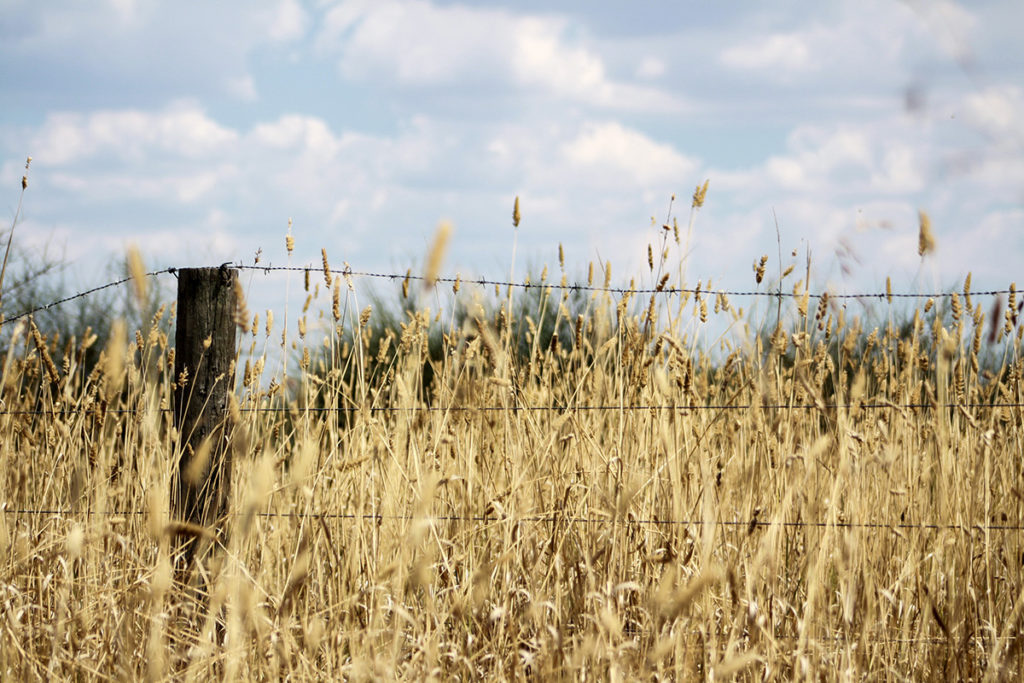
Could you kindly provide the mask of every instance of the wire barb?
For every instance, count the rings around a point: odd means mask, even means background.
[[[465,279],[458,277],[435,277],[435,282],[453,284],[457,281],[461,284],[472,284],[489,287],[531,289],[555,289],[565,291],[605,292],[616,294],[690,294],[705,293],[729,296],[756,296],[774,298],[800,298],[804,296],[814,299],[872,299],[901,298],[910,299],[951,298],[955,292],[911,293],[864,292],[859,293],[839,294],[829,292],[796,294],[791,292],[747,290],[714,290],[707,292],[698,288],[678,288],[672,287],[638,288],[606,287],[575,283],[536,282],[515,282],[485,278],[475,279]],[[403,279],[425,281],[424,276],[364,271],[350,271],[349,275],[357,277],[394,280]],[[238,269],[263,271],[266,275],[274,271],[305,271],[311,266],[250,266],[238,265]],[[1010,289],[971,291],[972,295],[980,296],[1010,294]]]
[[[18,314],[0,321],[0,326],[6,325],[21,319],[32,315],[40,311],[48,310],[52,308],[106,289],[131,282],[134,279],[130,276],[119,280],[107,283],[49,303]],[[177,269],[171,268],[167,268],[160,270],[146,273],[146,277],[153,277],[169,273],[175,273]]]

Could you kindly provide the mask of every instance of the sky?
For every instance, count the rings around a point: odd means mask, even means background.
[[[694,187],[709,181],[706,202],[696,216],[686,261],[687,286],[712,279],[716,288],[752,289],[752,262],[767,253],[769,275],[810,255],[813,290],[878,291],[888,275],[902,292],[957,287],[970,270],[973,289],[999,289],[1024,275],[1024,54],[1019,37],[1024,5],[1017,0],[967,2],[870,0],[739,2],[452,2],[425,0],[70,1],[0,0],[0,198],[8,226],[15,213],[26,156],[33,158],[17,240],[22,247],[64,254],[82,287],[102,283],[135,243],[151,268],[240,264],[318,264],[324,248],[336,270],[344,260],[356,271],[419,272],[440,220],[454,226],[443,274],[506,278],[514,262],[516,277],[556,264],[562,243],[570,277],[584,277],[588,262],[611,262],[615,281],[649,281],[646,252],[670,214],[687,226]],[[919,210],[929,214],[938,249],[923,260],[918,253]],[[280,283],[256,281],[251,286],[276,302]],[[290,261],[284,246],[290,219],[296,247]],[[511,206],[518,195],[523,220],[513,231]]]

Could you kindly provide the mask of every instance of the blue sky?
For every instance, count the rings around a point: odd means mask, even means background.
[[[617,280],[645,271],[647,243],[655,241],[673,193],[680,223],[685,223],[694,186],[710,179],[707,203],[697,218],[687,275],[726,288],[752,287],[751,263],[765,252],[778,273],[777,217],[785,263],[812,250],[814,289],[877,289],[889,274],[900,290],[956,285],[972,270],[974,289],[1001,288],[1022,277],[1024,249],[1024,51],[1019,46],[1024,7],[1020,2],[779,1],[770,3],[444,2],[438,0],[190,2],[0,0],[0,200],[12,218],[26,155],[34,157],[19,242],[63,250],[84,284],[99,283],[130,242],[137,244],[152,267],[250,263],[259,248],[263,263],[286,264],[284,237],[290,217],[297,243],[294,264],[317,263],[323,246],[336,266],[347,260],[355,270],[417,271],[440,219],[450,219],[455,229],[444,271],[496,277],[508,272],[512,250],[511,208],[517,194],[523,203],[515,272],[557,263],[558,243],[564,243],[570,272],[583,274],[590,260],[611,260]],[[931,215],[939,251],[923,267],[917,252],[918,209]]]

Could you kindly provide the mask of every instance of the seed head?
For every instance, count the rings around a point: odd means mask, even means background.
[[[931,223],[930,218],[927,213],[922,210],[919,213],[919,238],[918,253],[922,257],[934,251],[936,247],[936,242],[931,229]]]
[[[426,262],[424,283],[428,287],[432,287],[436,282],[438,278],[443,260],[452,231],[452,224],[444,220],[439,226],[432,245],[428,253]]]
[[[322,265],[325,283],[327,287],[331,287],[332,281],[331,273],[325,248],[322,248]]]
[[[128,268],[132,281],[133,288],[136,299],[141,309],[142,309],[147,296],[147,284],[146,273],[141,254],[136,245],[130,245],[128,248],[127,260]]]
[[[340,300],[340,277],[336,277],[334,280],[332,294],[332,314],[335,321],[339,321],[341,317]]]
[[[235,295],[235,308],[233,316],[233,321],[240,329],[243,333],[248,331],[251,317],[247,308],[247,304],[243,287],[238,279],[234,278],[232,284]]]
[[[801,318],[805,318],[807,314],[809,302],[809,293],[805,290],[802,295],[797,301],[798,312]]]
[[[692,201],[692,208],[697,209],[701,208],[704,202],[709,183],[709,178],[702,186],[698,185],[694,193]]]

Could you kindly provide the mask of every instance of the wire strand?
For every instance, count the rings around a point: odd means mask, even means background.
[[[777,291],[705,289],[699,288],[639,288],[603,287],[590,285],[546,282],[538,283],[521,283],[483,278],[477,279],[464,279],[460,277],[438,277],[432,281],[450,284],[493,286],[529,289],[556,289],[568,291],[603,292],[621,294],[687,294],[723,295],[736,297],[747,296],[757,296],[775,298],[801,298],[805,294]],[[897,298],[912,299],[949,298],[958,292],[919,293],[869,292],[848,294],[807,292],[807,296],[812,299],[878,299]],[[345,270],[339,274],[355,277],[382,279],[394,281],[427,281],[426,277],[418,275]],[[263,271],[268,274],[277,271],[317,272],[322,268],[318,266],[256,266],[232,265],[241,270]],[[970,296],[983,296],[1009,294],[1011,289],[971,291]]]
[[[607,287],[579,284],[513,282],[483,278],[475,279],[463,279],[459,277],[440,277],[433,280],[440,283],[505,287],[525,289],[557,289],[563,291],[600,292],[624,295],[651,294],[690,294],[721,295],[737,297],[801,298],[805,293],[775,291],[707,289],[695,288],[635,288]],[[811,299],[820,299],[824,297],[831,299],[920,299],[951,298],[958,292],[913,293],[889,292],[867,292],[847,294],[806,292],[806,296]],[[104,284],[20,313],[0,321],[0,327],[29,316],[112,287],[119,286],[131,281],[131,276]],[[341,275],[399,281],[411,280],[426,281],[425,277],[420,275],[344,270]],[[231,265],[232,268],[266,273],[282,271],[311,272],[320,268],[311,266],[261,266]],[[969,292],[973,296],[996,296],[1012,293],[1012,289],[994,289]],[[178,273],[178,268],[171,267],[146,273],[147,277]]]
[[[103,290],[130,282],[133,278],[130,276],[125,278],[98,286],[35,308],[23,312],[8,318],[0,320],[0,326],[6,325],[44,310],[48,310],[52,308],[77,299],[82,298]],[[174,273],[178,270],[175,268],[168,268],[160,270],[146,273],[146,277],[153,277],[164,274]]]
[[[309,413],[354,413],[366,410],[371,413],[424,412],[554,412],[586,411],[636,411],[659,410],[690,411],[713,410],[746,410],[757,408],[768,410],[818,410],[855,409],[871,410],[892,409],[899,410],[964,408],[972,409],[1024,408],[1024,403],[911,403],[901,404],[880,402],[876,403],[808,404],[695,404],[673,405],[595,405],[505,406],[381,406],[361,407],[355,406],[305,407],[297,410],[298,414]],[[0,415],[52,415],[103,414],[136,415],[146,409],[116,409],[91,407],[85,408],[34,409],[29,410],[9,409],[0,411]],[[242,413],[292,413],[291,407],[249,407],[238,409]],[[160,413],[174,412],[172,408],[155,408]]]
[[[751,531],[773,527],[792,528],[825,528],[829,527],[853,529],[958,531],[962,533],[993,531],[1024,531],[1024,524],[949,524],[929,522],[861,522],[814,520],[809,521],[741,520],[669,519],[647,518],[634,519],[617,517],[583,517],[553,513],[516,517],[485,515],[390,515],[365,513],[275,512],[261,511],[255,515],[264,518],[344,520],[377,522],[392,521],[410,522],[417,521],[490,523],[502,522],[554,524],[616,524],[630,526],[710,526],[743,527]],[[17,508],[2,510],[6,515],[36,515],[54,517],[100,516],[105,517],[134,517],[152,514],[147,510],[105,510],[107,511]],[[240,518],[244,513],[227,513],[226,518]]]

